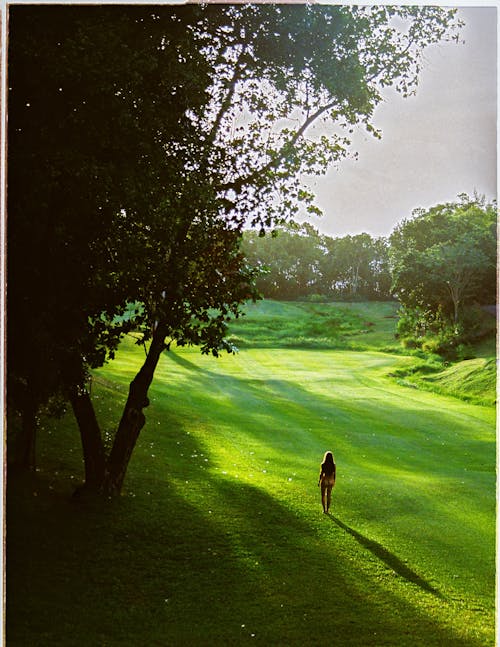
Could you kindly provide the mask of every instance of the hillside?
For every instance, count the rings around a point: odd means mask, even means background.
[[[308,348],[365,351],[381,351],[403,356],[400,366],[390,374],[402,385],[448,395],[478,404],[494,405],[496,401],[496,347],[495,332],[492,326],[493,318],[487,317],[483,327],[490,334],[483,334],[476,345],[471,346],[470,351],[474,358],[455,363],[446,362],[437,355],[403,349],[395,337],[397,320],[398,304],[394,302],[371,302],[353,303],[339,302],[318,304],[265,300],[252,304],[248,304],[244,316],[233,322],[230,327],[230,340],[237,348]]]
[[[397,317],[398,304],[394,302],[373,302],[351,303],[343,302],[325,303],[289,302],[265,300],[246,306],[245,315],[232,323],[230,327],[230,340],[239,348],[269,348],[276,347],[299,348],[323,348],[357,350],[380,349],[394,349],[398,346],[394,336]]]
[[[421,388],[426,387],[433,391],[456,396],[469,401],[482,404],[493,405],[496,400],[496,379],[497,369],[495,359],[479,358],[460,362],[433,375],[422,376],[418,383]]]

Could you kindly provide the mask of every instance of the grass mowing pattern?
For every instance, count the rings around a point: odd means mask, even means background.
[[[177,349],[163,356],[151,394],[147,423],[130,466],[122,499],[102,505],[69,501],[74,482],[82,478],[78,434],[71,418],[45,424],[40,441],[40,472],[30,481],[9,482],[8,645],[27,645],[320,645],[328,634],[348,645],[494,645],[495,503],[495,410],[403,387],[386,375],[406,360],[378,352],[353,353],[332,350],[250,349],[216,360],[191,349]],[[121,410],[130,377],[142,361],[143,351],[126,340],[115,361],[97,372],[92,391],[101,420],[110,431]],[[339,474],[330,518],[322,514],[317,481],[319,462],[325,449],[334,449]]]

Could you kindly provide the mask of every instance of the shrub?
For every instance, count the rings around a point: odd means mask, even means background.
[[[456,350],[457,360],[461,361],[475,358],[475,354],[473,349],[471,345],[466,343],[462,343],[457,346]]]
[[[415,349],[420,348],[422,344],[422,340],[419,340],[414,337],[405,337],[401,339],[401,342],[404,348],[411,349]]]
[[[302,300],[309,303],[326,303],[330,301],[331,299],[328,295],[316,294],[312,294],[303,298]]]

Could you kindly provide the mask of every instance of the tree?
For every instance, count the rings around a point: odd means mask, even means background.
[[[259,291],[266,297],[281,299],[293,299],[307,296],[318,291],[319,273],[319,265],[322,254],[321,239],[318,232],[310,225],[306,223],[302,225],[293,222],[281,225],[275,229],[272,236],[260,236],[254,231],[244,231],[242,250],[251,265],[262,270],[256,281],[256,285]]]
[[[470,199],[463,194],[458,202],[439,205],[426,211],[416,210],[412,219],[405,220],[395,229],[390,239],[390,249],[393,272],[393,291],[406,310],[410,312],[414,334],[423,337],[431,326],[452,326],[456,331],[463,322],[464,309],[470,304],[494,302],[496,286],[496,209],[494,204],[486,204],[483,198]]]
[[[371,264],[374,259],[373,239],[368,234],[364,233],[354,236],[347,236],[336,239],[330,246],[329,253],[332,258],[331,264],[336,276],[335,284],[337,289],[340,289],[342,294],[347,292],[349,299],[356,299],[364,290],[370,281],[372,274]]]
[[[382,300],[386,300],[392,298],[391,292],[392,278],[390,267],[389,254],[389,244],[387,238],[377,238],[373,240],[373,255],[370,263],[371,271],[371,279],[369,287],[371,298]]]
[[[493,264],[477,240],[472,236],[461,236],[455,241],[434,246],[427,251],[424,259],[435,287],[435,297],[447,306],[447,301],[451,299],[452,307],[452,320],[455,325],[459,323],[461,306],[468,301],[475,298],[480,290],[483,279]]]
[[[367,232],[357,235],[338,238],[324,238],[325,253],[320,263],[320,269],[322,289],[332,296],[344,299],[386,299],[391,297],[388,288],[390,284],[387,243],[384,239],[373,239]]]
[[[112,355],[126,326],[114,322],[128,300],[137,298],[144,274],[141,257],[147,249],[153,272],[155,230],[162,228],[161,236],[172,236],[172,225],[159,219],[158,204],[168,183],[187,163],[179,156],[166,158],[162,150],[181,127],[186,138],[195,134],[185,114],[189,106],[208,100],[200,88],[206,89],[204,58],[193,54],[177,77],[165,78],[165,59],[170,60],[157,45],[161,38],[170,39],[173,49],[188,49],[185,22],[179,17],[160,26],[154,15],[133,9],[124,14],[115,8],[32,7],[12,9],[9,49],[9,200],[8,255],[10,281],[8,299],[10,330],[8,341],[9,394],[12,404],[24,414],[20,457],[23,464],[32,465],[37,410],[58,390],[73,401],[82,395],[88,368],[101,365],[106,356]]]
[[[249,224],[262,231],[296,214],[301,203],[314,212],[313,196],[301,187],[300,174],[325,172],[328,165],[348,154],[348,133],[358,124],[378,136],[370,121],[382,89],[390,84],[406,95],[416,88],[422,51],[427,45],[453,35],[459,26],[452,11],[429,7],[351,7],[252,5],[190,5],[170,7],[11,7],[9,50],[9,273],[17,279],[9,293],[9,382],[13,403],[28,419],[30,409],[18,393],[31,394],[31,409],[36,412],[55,392],[70,399],[79,424],[86,466],[86,486],[110,494],[120,492],[129,459],[144,421],[148,389],[161,354],[171,342],[200,344],[203,352],[218,353],[229,346],[224,341],[226,319],[238,314],[240,303],[253,295],[252,274],[239,249],[243,227]],[[105,455],[99,427],[85,383],[90,370],[115,353],[120,337],[132,323],[117,318],[131,301],[141,303],[134,325],[140,325],[148,356],[132,383],[109,457]],[[312,138],[311,127],[322,121],[329,133]]]

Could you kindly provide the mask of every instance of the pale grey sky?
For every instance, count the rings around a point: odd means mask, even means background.
[[[391,91],[387,93],[385,103],[378,107],[374,116],[374,125],[383,131],[382,141],[361,133],[356,137],[354,149],[360,154],[358,160],[345,160],[325,176],[308,182],[317,196],[317,202],[325,216],[308,220],[326,234],[337,236],[367,232],[375,236],[388,236],[396,223],[409,216],[415,207],[430,207],[441,202],[454,201],[459,193],[473,194],[475,190],[489,199],[496,198],[497,168],[497,105],[497,7],[460,8],[460,16],[467,23],[462,33],[465,44],[441,44],[428,49],[416,96],[405,99]]]

